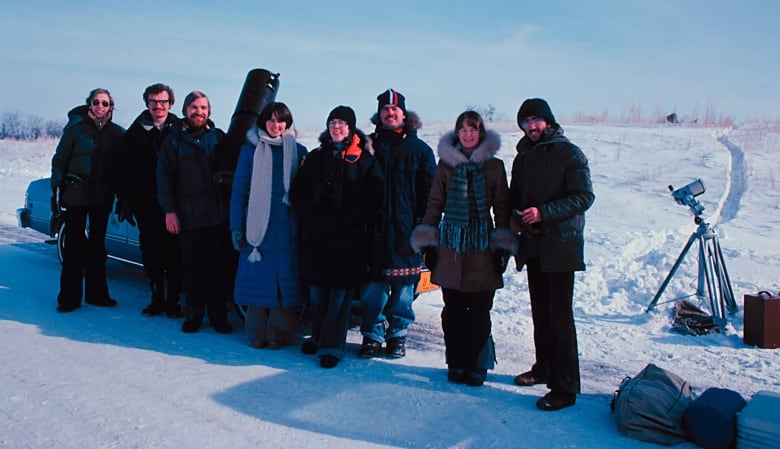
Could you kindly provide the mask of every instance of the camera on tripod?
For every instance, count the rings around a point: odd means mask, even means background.
[[[697,179],[681,188],[675,190],[671,184],[668,187],[677,204],[688,206],[697,218],[703,211],[704,207],[698,200],[694,199],[705,192],[705,188],[701,179]]]

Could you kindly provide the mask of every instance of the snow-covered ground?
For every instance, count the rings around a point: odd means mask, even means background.
[[[761,349],[743,344],[743,294],[779,289],[780,243],[773,231],[780,223],[779,127],[759,124],[730,129],[674,127],[564,126],[567,134],[589,157],[597,201],[587,214],[586,247],[587,272],[577,274],[575,301],[583,390],[574,407],[551,413],[538,411],[534,404],[546,387],[518,388],[511,379],[534,363],[532,328],[525,273],[507,269],[504,288],[497,292],[492,316],[498,363],[481,389],[447,383],[440,326],[441,292],[424,293],[415,304],[418,320],[412,327],[407,358],[363,360],[354,355],[361,337],[354,328],[349,335],[350,353],[336,369],[324,370],[294,346],[275,351],[250,349],[240,331],[226,336],[207,328],[192,336],[180,333],[180,320],[142,317],[140,310],[148,301],[146,282],[138,268],[108,261],[109,288],[119,307],[109,310],[86,306],[71,314],[55,313],[59,268],[54,247],[41,234],[17,228],[14,215],[29,181],[48,174],[55,141],[19,142],[0,140],[0,448],[343,448],[575,448],[653,447],[618,434],[609,410],[611,395],[621,381],[652,362],[689,380],[697,394],[710,387],[730,388],[748,398],[760,390],[780,391],[780,350]],[[670,332],[670,314],[674,300],[692,295],[696,289],[697,255],[694,247],[651,314],[644,312],[696,226],[690,208],[676,204],[666,186],[681,187],[700,177],[708,190],[698,198],[705,207],[704,217],[717,229],[739,308],[722,333],[696,337]],[[504,139],[500,155],[509,169],[520,134],[512,125],[496,126]],[[425,127],[421,136],[433,146],[450,124]],[[301,131],[301,141],[313,148],[318,131]]]

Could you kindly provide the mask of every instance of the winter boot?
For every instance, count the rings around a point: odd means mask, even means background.
[[[165,300],[163,283],[160,281],[150,281],[151,295],[151,302],[142,310],[142,314],[146,316],[155,316],[161,314],[165,309]]]
[[[406,355],[405,346],[405,337],[399,337],[395,338],[387,339],[386,350],[386,356],[393,358],[401,358]]]

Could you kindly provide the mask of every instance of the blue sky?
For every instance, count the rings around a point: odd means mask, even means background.
[[[22,112],[60,120],[71,107],[82,102],[90,89],[103,86],[111,91],[117,103],[115,121],[126,127],[144,107],[140,93],[154,81],[170,84],[180,100],[191,90],[203,90],[212,100],[213,120],[226,130],[247,71],[261,67],[281,74],[277,99],[290,105],[298,127],[324,126],[326,114],[339,103],[352,106],[364,124],[376,109],[376,95],[390,86],[407,95],[407,107],[418,112],[424,121],[451,121],[468,106],[495,105],[499,116],[513,118],[521,102],[528,97],[546,97],[562,124],[576,114],[621,116],[636,108],[647,118],[656,113],[704,117],[708,111],[742,121],[778,119],[780,102],[778,50],[780,2],[763,0],[741,2],[685,0],[619,1],[606,0],[529,2],[520,0],[478,1],[405,1],[385,2],[344,0],[336,2],[294,1],[127,1],[29,1],[0,0],[0,40],[3,54],[0,69],[0,112]]]

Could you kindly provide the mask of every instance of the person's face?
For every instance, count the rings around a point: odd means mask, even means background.
[[[156,121],[164,121],[168,115],[170,107],[170,100],[168,92],[163,91],[158,93],[148,95],[147,102],[147,106],[152,118]]]
[[[287,128],[287,123],[278,119],[277,115],[274,113],[271,118],[266,121],[265,125],[265,129],[269,137],[274,138],[281,136]]]
[[[110,98],[107,94],[103,93],[96,93],[90,102],[89,109],[96,119],[105,119],[111,111]]]
[[[189,124],[194,127],[200,127],[205,126],[209,115],[209,106],[207,98],[201,97],[194,100],[186,109],[186,114]]]
[[[402,109],[396,105],[388,104],[381,108],[379,114],[381,123],[384,128],[393,130],[402,127],[404,124],[405,117]]]
[[[328,130],[331,138],[334,143],[341,143],[348,137],[349,133],[349,127],[346,121],[338,119],[333,119],[328,122]]]
[[[538,142],[541,138],[544,131],[548,128],[548,124],[544,118],[535,116],[530,116],[522,119],[520,124],[523,130],[532,142]]]
[[[479,141],[479,130],[471,125],[464,123],[462,128],[458,129],[458,138],[461,144],[464,149],[473,149],[478,145]]]

